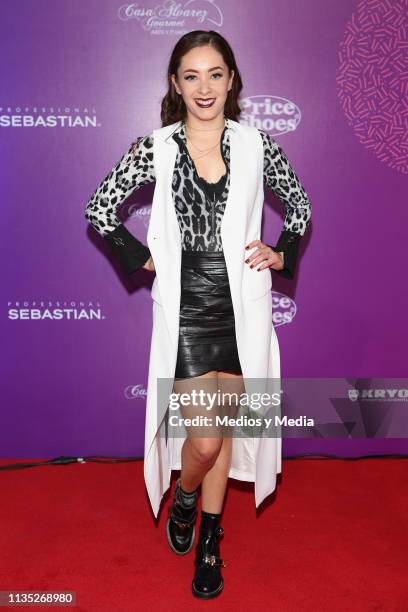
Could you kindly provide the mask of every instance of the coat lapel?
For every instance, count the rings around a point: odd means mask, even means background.
[[[152,253],[156,268],[155,291],[151,294],[160,295],[160,300],[164,310],[173,344],[178,346],[181,264],[181,235],[172,194],[172,182],[178,149],[178,145],[171,135],[181,127],[181,121],[154,132],[154,154],[156,174],[156,183],[147,238],[148,245]],[[239,291],[241,266],[240,265],[242,246],[244,240],[246,216],[246,189],[249,158],[244,146],[240,149],[241,140],[238,122],[227,119],[229,131],[230,153],[230,177],[228,194],[220,229],[227,268],[231,281],[232,293]],[[238,305],[238,298],[232,300]]]

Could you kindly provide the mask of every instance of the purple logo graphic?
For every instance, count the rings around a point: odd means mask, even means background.
[[[408,132],[407,97],[408,57],[407,28],[407,0],[374,0],[367,2],[360,0],[347,26],[339,51],[339,66],[336,78],[340,103],[349,124],[360,142],[380,160],[401,173],[408,173],[408,161],[406,136]]]

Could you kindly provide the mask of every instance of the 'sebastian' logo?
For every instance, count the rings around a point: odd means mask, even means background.
[[[97,118],[95,107],[71,107],[58,104],[54,106],[32,106],[28,105],[20,106],[0,106],[0,128],[93,128],[100,127],[100,123]]]
[[[100,320],[105,318],[100,305],[99,301],[53,300],[44,301],[38,300],[24,300],[20,301],[8,301],[7,315],[9,320],[75,320]]]

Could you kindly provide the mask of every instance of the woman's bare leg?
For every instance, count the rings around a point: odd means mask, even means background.
[[[214,464],[222,446],[222,437],[211,428],[191,426],[187,428],[187,436],[183,444],[181,452],[181,469],[180,482],[182,489],[186,492],[191,492],[199,486],[207,472]],[[175,380],[173,389],[174,393],[189,393],[202,390],[208,393],[217,393],[217,371],[210,371],[200,376]],[[212,416],[212,413],[207,411],[205,406],[191,406],[179,407],[183,418],[192,418],[197,415]]]
[[[231,461],[233,439],[231,429],[228,434],[222,438],[222,445],[220,451],[214,464],[206,473],[202,481],[201,493],[202,495],[202,510],[211,513],[221,513],[226,490]],[[223,392],[239,395],[244,392],[243,379],[242,374],[236,374],[220,371],[218,374],[218,389]],[[227,408],[226,404],[224,414],[228,412],[231,417],[236,416],[237,404],[232,400]]]

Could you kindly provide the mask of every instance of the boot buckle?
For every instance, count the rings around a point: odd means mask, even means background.
[[[206,554],[203,558],[204,563],[208,564],[212,566],[218,565],[223,567],[227,567],[223,560],[218,557],[214,555],[212,555]]]
[[[190,521],[183,520],[179,518],[179,513],[177,513],[177,505],[178,504],[174,503],[173,504],[169,509],[169,515],[171,519],[179,528],[184,529],[191,527],[194,523],[197,515],[197,511],[194,512],[192,516]]]

